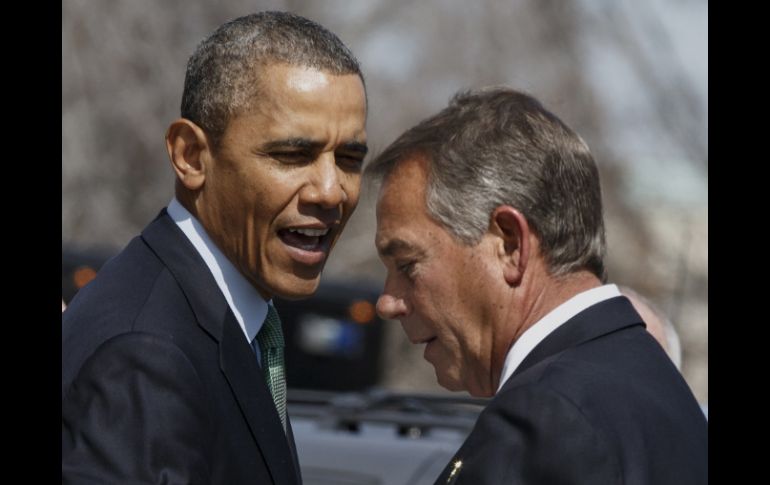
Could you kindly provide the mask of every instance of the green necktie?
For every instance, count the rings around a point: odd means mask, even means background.
[[[260,348],[261,356],[261,364],[263,372],[285,432],[286,430],[286,387],[284,361],[284,341],[280,318],[272,305],[268,305],[268,312],[264,323],[256,338]]]

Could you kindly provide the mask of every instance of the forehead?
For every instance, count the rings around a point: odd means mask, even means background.
[[[243,112],[231,119],[229,128],[240,120],[251,128],[251,133],[238,133],[255,141],[303,138],[326,145],[335,145],[340,143],[354,141],[362,143],[366,142],[366,101],[364,88],[359,76],[355,74],[337,75],[314,68],[284,64],[270,64],[263,68],[258,94]]]
[[[383,222],[389,222],[393,219],[406,214],[416,214],[425,211],[425,196],[427,177],[427,164],[423,158],[418,156],[413,156],[400,161],[386,177],[383,181],[378,194],[377,209],[378,227]]]
[[[330,82],[330,74],[313,68],[305,67],[301,67],[290,70],[286,75],[286,87],[291,90],[299,93],[306,92],[311,92],[315,90],[320,90],[326,88]]]
[[[271,101],[282,103],[293,101],[306,102],[310,101],[317,102],[321,101],[336,102],[343,100],[353,103],[365,105],[365,89],[361,78],[356,74],[334,74],[330,72],[307,66],[297,66],[284,63],[269,63],[262,67],[259,82],[261,94],[256,102]]]
[[[424,246],[426,238],[434,237],[445,230],[428,215],[425,202],[427,175],[427,162],[420,156],[413,156],[401,161],[385,179],[380,189],[377,205],[377,222],[376,245],[379,252],[384,256],[388,256],[397,250],[405,251],[411,248],[418,249]]]

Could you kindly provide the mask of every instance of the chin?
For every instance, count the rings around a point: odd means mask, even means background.
[[[467,390],[460,384],[459,380],[451,378],[439,372],[437,368],[436,370],[435,368],[437,381],[440,386],[448,390],[454,392],[463,391]]]
[[[312,279],[306,279],[294,277],[287,279],[289,280],[280,282],[273,287],[272,290],[273,295],[286,300],[299,300],[309,298],[317,291],[320,281],[320,275]]]

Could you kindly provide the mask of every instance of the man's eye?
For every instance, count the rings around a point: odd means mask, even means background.
[[[353,170],[360,171],[363,165],[363,158],[358,156],[354,156],[339,154],[335,156],[337,164],[345,168]]]
[[[404,274],[408,277],[411,277],[413,275],[416,261],[409,261],[411,262],[402,263],[397,265],[397,269],[400,273]]]
[[[290,164],[297,164],[306,163],[312,160],[312,156],[306,152],[302,152],[293,151],[289,152],[276,152],[270,153],[271,157],[283,163]]]

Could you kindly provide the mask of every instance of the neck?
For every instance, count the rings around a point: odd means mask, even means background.
[[[567,275],[557,276],[546,274],[541,275],[540,282],[532,287],[530,291],[526,291],[520,304],[525,311],[523,321],[516,333],[514,341],[533,325],[554,309],[576,295],[585,291],[602,285],[601,281],[593,274],[585,270],[581,270]]]
[[[515,319],[509,321],[509,327],[511,331],[507,338],[503,339],[499,348],[493,353],[492,370],[492,383],[499,382],[504,362],[509,350],[522,334],[554,309],[579,293],[602,285],[601,281],[593,274],[584,270],[560,276],[553,276],[547,273],[544,268],[539,271],[532,271],[519,286],[511,288],[511,296],[508,300],[510,304],[508,314]]]
[[[195,202],[195,197],[193,193],[187,190],[177,181],[175,189],[175,197],[182,206],[192,215],[198,220],[200,221]]]

